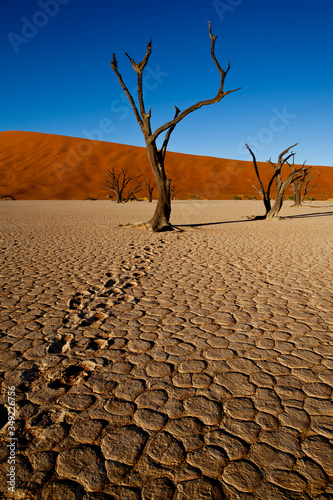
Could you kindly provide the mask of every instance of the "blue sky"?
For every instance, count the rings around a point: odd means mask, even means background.
[[[144,146],[143,136],[110,65],[113,52],[117,55],[119,68],[129,88],[135,89],[136,77],[124,51],[139,62],[145,55],[147,42],[152,38],[153,48],[146,73],[145,96],[147,107],[152,107],[152,124],[156,128],[173,117],[175,104],[182,110],[199,100],[214,97],[219,85],[219,75],[211,58],[207,20],[211,20],[213,33],[217,35],[216,56],[225,69],[231,58],[231,69],[226,79],[225,90],[242,87],[239,91],[225,97],[221,102],[194,112],[177,125],[169,144],[170,151],[244,160],[251,159],[243,144],[248,141],[260,161],[275,159],[282,150],[297,142],[296,162],[333,166],[332,116],[333,112],[333,36],[332,31],[333,5],[331,0],[318,2],[299,0],[204,0],[156,2],[151,0],[118,2],[109,0],[12,0],[1,5],[0,28],[0,41],[2,72],[0,83],[0,130],[21,130],[100,139],[104,141]]]

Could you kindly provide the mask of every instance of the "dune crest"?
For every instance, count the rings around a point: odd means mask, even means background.
[[[131,176],[143,174],[143,178],[147,180],[153,176],[146,154],[146,148],[65,136],[30,132],[6,131],[0,133],[0,174],[1,178],[0,197],[12,195],[15,199],[24,200],[32,199],[41,200],[53,200],[84,199],[88,196],[96,198],[106,199],[110,192],[105,189],[106,170],[113,167],[117,169],[126,168]],[[183,199],[194,197],[202,199],[231,199],[235,196],[260,197],[252,185],[257,183],[252,162],[168,152],[166,158],[166,172],[176,189],[174,198]],[[315,168],[323,174],[312,182],[317,186],[307,194],[319,200],[325,200],[333,197],[333,168],[316,166]],[[262,170],[264,182],[271,174],[271,168],[268,164],[258,162],[259,166]],[[147,192],[141,191],[140,196],[145,197]]]

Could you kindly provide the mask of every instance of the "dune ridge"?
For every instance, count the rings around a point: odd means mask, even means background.
[[[106,199],[112,193],[104,188],[107,170],[113,167],[118,170],[125,167],[132,176],[142,174],[144,180],[154,179],[147,157],[146,148],[43,133],[12,131],[0,132],[0,197],[12,195],[17,200],[75,200],[84,199],[88,196],[96,198]],[[252,184],[257,184],[252,161],[245,161],[168,152],[166,159],[166,171],[175,189],[175,199],[186,199],[193,197],[215,200],[231,199],[235,196],[250,197],[259,196]],[[333,197],[333,167],[314,166],[322,175],[312,182],[317,185],[307,195],[320,200],[326,200]],[[273,169],[266,163],[259,162],[263,180],[267,181]],[[144,197],[148,194],[143,190],[138,196]],[[286,194],[292,194],[291,190]]]

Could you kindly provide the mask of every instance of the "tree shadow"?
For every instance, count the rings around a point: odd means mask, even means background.
[[[318,212],[307,214],[298,214],[287,216],[283,217],[287,219],[308,218],[315,217],[331,216],[333,215],[333,211],[331,212]]]
[[[237,223],[251,222],[255,220],[259,220],[259,218],[255,217],[256,218],[238,220],[228,221],[213,222],[207,223],[186,224],[175,224],[180,228],[193,228],[206,226],[221,225]],[[260,217],[260,220],[263,220],[264,217]]]
[[[256,216],[249,216],[244,218],[240,220],[227,221],[213,222],[206,223],[184,224],[176,224],[177,227],[182,228],[195,228],[209,226],[221,225],[238,223],[251,222],[262,220],[266,220],[265,215],[258,215]],[[287,216],[280,216],[275,219],[283,219],[285,220],[290,219],[305,218],[318,217],[329,216],[333,216],[333,212],[315,212],[317,213],[303,214],[299,214]],[[275,220],[274,219],[266,219],[269,220]]]

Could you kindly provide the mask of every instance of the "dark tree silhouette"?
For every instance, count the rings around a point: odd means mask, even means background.
[[[312,174],[308,176],[305,177],[305,180],[302,187],[303,187],[303,195],[301,201],[302,202],[304,201],[309,190],[314,189],[312,188],[316,187],[316,184],[314,185],[309,186],[309,184],[313,178],[317,178],[321,176],[322,174],[322,172],[318,173],[318,171],[314,169],[311,170],[315,170],[318,174],[319,175]]]
[[[297,169],[294,166],[294,169],[283,181],[282,176],[282,170],[284,165],[286,164],[290,165],[288,161],[290,158],[294,158],[294,153],[289,153],[290,150],[298,144],[294,144],[282,152],[279,156],[277,166],[270,159],[269,162],[273,168],[274,172],[268,184],[267,189],[264,188],[260,175],[255,155],[247,144],[245,145],[251,154],[259,186],[260,187],[254,186],[257,190],[263,200],[266,212],[263,217],[256,217],[261,218],[270,219],[278,216],[283,204],[284,194],[286,190],[292,182],[302,180],[308,171],[308,167],[303,166]],[[272,206],[271,202],[271,189],[275,179],[275,200]]]
[[[113,167],[111,170],[107,170],[108,177],[106,181],[110,186],[102,186],[105,188],[115,193],[117,203],[120,203],[128,201],[136,194],[141,191],[141,180],[137,183],[133,184],[133,181],[140,178],[141,176],[132,177],[127,175],[127,169],[122,168],[121,172],[117,173]],[[127,188],[126,194],[125,192],[125,188]]]
[[[301,178],[295,179],[291,184],[292,189],[294,193],[294,204],[293,206],[297,207],[301,206],[302,202],[301,197],[301,192],[303,184],[304,182],[305,184],[305,179],[308,172]],[[295,169],[294,160],[293,163],[289,164],[292,169],[292,171],[293,171],[297,170]],[[304,161],[303,166],[306,165]]]
[[[179,189],[174,185],[172,185],[171,188],[171,199],[174,200],[175,198],[176,193],[180,192],[179,191]]]
[[[321,172],[317,176],[313,173],[309,173],[316,170],[310,167],[309,166],[307,171],[302,178],[294,180],[291,184],[294,194],[294,207],[298,207],[302,205],[303,201],[304,201],[309,190],[313,189],[316,185],[309,186],[309,184],[312,179],[321,175]],[[294,158],[291,164],[288,163],[293,172],[295,171]],[[304,168],[305,163],[304,161],[303,166]]]
[[[211,41],[211,55],[213,60],[220,75],[220,84],[217,94],[213,98],[200,101],[182,111],[175,106],[175,111],[174,118],[159,127],[153,132],[151,128],[151,109],[147,112],[144,104],[142,75],[151,54],[152,48],[152,42],[148,42],[146,54],[141,62],[137,63],[126,53],[125,53],[131,63],[133,68],[137,75],[137,90],[139,107],[137,107],[133,97],[125,84],[122,76],[118,69],[118,63],[114,53],[111,67],[116,74],[119,82],[127,97],[132,107],[134,114],[143,133],[145,140],[148,158],[154,174],[158,188],[158,200],[153,217],[145,223],[131,224],[136,226],[143,225],[153,231],[158,231],[174,229],[170,222],[171,206],[170,179],[167,178],[164,165],[166,152],[170,137],[176,126],[179,122],[189,114],[206,105],[210,105],[221,101],[226,95],[239,89],[224,91],[224,84],[225,78],[230,68],[230,61],[226,71],[222,69],[216,58],[214,49],[217,36],[212,36],[211,25],[209,22],[209,33]],[[161,149],[158,149],[156,143],[157,138],[165,132],[163,143]]]
[[[152,201],[153,192],[155,188],[155,184],[152,184],[151,178],[150,177],[148,181],[145,181],[144,186],[145,187],[148,194],[148,198],[149,202],[153,202]]]

